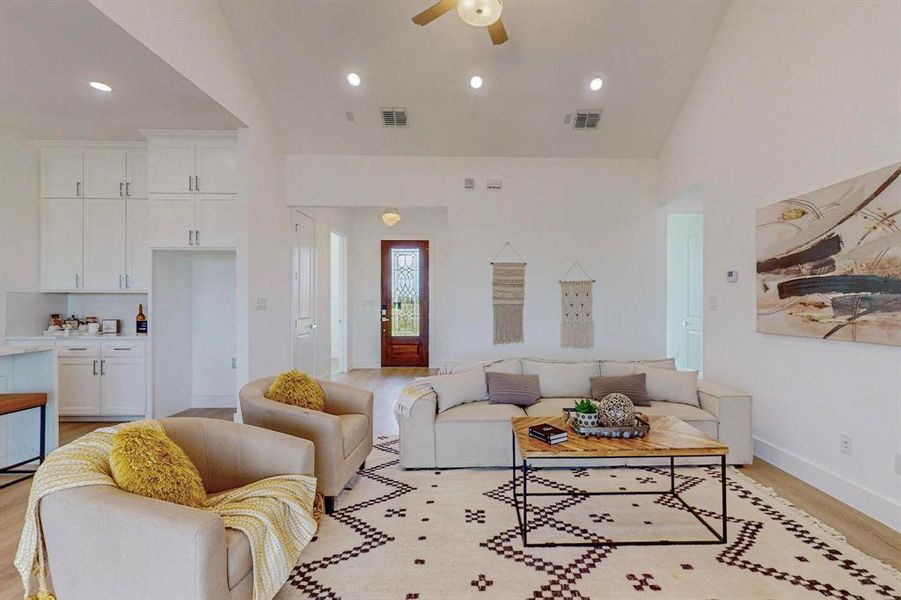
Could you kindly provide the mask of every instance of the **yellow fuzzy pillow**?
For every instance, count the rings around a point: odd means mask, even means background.
[[[120,489],[134,494],[201,509],[207,497],[200,474],[185,452],[161,431],[141,425],[135,425],[121,430],[114,434],[110,462],[113,478]]]
[[[326,394],[319,383],[309,376],[295,369],[293,369],[277,376],[266,393],[266,397],[272,400],[287,404],[319,411],[324,411]]]

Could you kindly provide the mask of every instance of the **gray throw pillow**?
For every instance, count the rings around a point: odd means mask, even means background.
[[[501,404],[511,404],[521,406],[528,406],[537,402],[540,397],[540,385],[539,376],[534,374],[515,374],[495,372],[487,372],[486,376],[490,403]]]
[[[630,398],[635,406],[651,406],[646,387],[646,373],[617,376],[600,376],[591,378],[592,397],[598,401],[613,393],[621,393]]]

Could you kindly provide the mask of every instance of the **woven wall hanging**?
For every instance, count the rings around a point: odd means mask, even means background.
[[[562,314],[561,325],[561,346],[576,348],[594,348],[593,295],[593,286],[594,282],[579,262],[575,262],[560,281]],[[584,280],[567,280],[566,278],[575,266],[579,268],[588,278]]]
[[[523,322],[525,262],[496,262],[497,258],[508,248],[521,259],[521,255],[507,242],[492,262],[493,272],[492,293],[494,329],[493,344],[520,343],[524,341]]]

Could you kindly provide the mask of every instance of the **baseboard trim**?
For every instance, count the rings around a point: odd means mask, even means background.
[[[191,403],[191,408],[235,408],[237,405],[237,397],[233,395],[205,395],[201,396],[192,396]]]
[[[362,360],[358,361],[354,361],[352,365],[352,369],[376,369],[381,368],[381,362],[373,360]]]
[[[901,530],[901,503],[896,502],[872,490],[849,481],[840,475],[813,463],[806,459],[790,451],[784,449],[772,443],[754,436],[754,455],[781,469],[886,525],[897,530]]]

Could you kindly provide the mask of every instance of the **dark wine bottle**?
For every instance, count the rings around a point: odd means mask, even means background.
[[[139,335],[146,335],[148,331],[148,323],[143,311],[143,305],[139,303],[139,308],[138,313],[136,317],[136,333]]]

